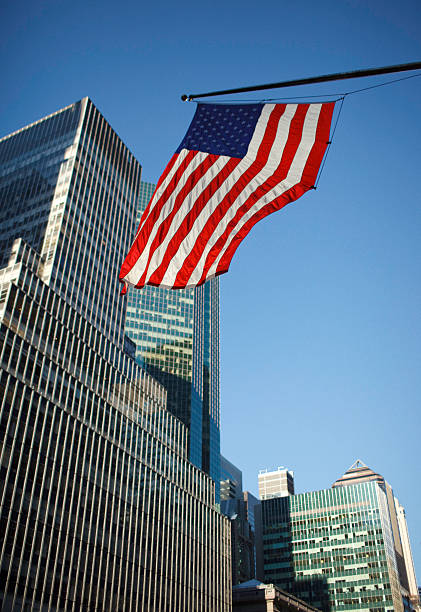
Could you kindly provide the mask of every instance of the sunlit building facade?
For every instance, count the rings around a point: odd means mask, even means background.
[[[401,542],[408,586],[408,598],[410,603],[417,612],[421,610],[420,600],[414,566],[412,552],[408,530],[405,511],[404,507],[399,502],[397,498],[394,498]]]
[[[383,476],[373,471],[364,463],[358,459],[345,473],[345,474],[334,482],[332,488],[347,486],[364,482],[378,482],[386,496],[391,524],[395,556],[397,567],[403,604],[406,611],[419,610],[419,598],[417,593],[415,572],[412,560],[412,555],[404,508],[400,504],[393,492],[391,485],[385,480]]]
[[[195,289],[176,290],[147,286],[140,290],[129,290],[125,329],[126,333],[136,345],[136,358],[153,377],[163,384],[167,391],[167,408],[189,428],[189,455],[191,462],[211,475],[215,483],[218,497],[220,474],[220,407],[219,384],[219,279],[214,279]],[[140,188],[139,204],[137,216],[138,222],[154,191],[156,185],[142,181]]]
[[[282,497],[294,494],[294,472],[283,467],[279,467],[275,470],[270,470],[266,469],[260,470],[258,476],[259,498],[262,500],[269,499],[275,497]]]
[[[106,610],[143,611],[171,609],[228,611],[230,607],[230,538],[228,521],[215,509],[215,487],[212,479],[188,460],[188,428],[166,410],[166,390],[135,362],[124,336],[125,300],[119,296],[118,272],[133,231],[140,183],[140,165],[88,98],[82,100],[0,140],[0,232],[2,259],[0,274],[0,526],[0,610]]]

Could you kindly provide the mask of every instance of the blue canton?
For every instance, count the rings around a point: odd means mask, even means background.
[[[195,115],[185,136],[176,152],[178,153],[183,149],[196,150],[217,155],[222,155],[239,158],[244,157],[247,152],[249,144],[255,129],[257,122],[262,110],[263,104],[248,104],[238,105],[216,104],[198,104]]]

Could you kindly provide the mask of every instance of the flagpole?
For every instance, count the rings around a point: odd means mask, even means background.
[[[350,72],[336,73],[325,75],[267,84],[223,90],[211,92],[185,95],[184,93],[180,98],[184,101],[190,101],[196,98],[238,93],[257,91],[268,89],[291,87],[302,85],[358,78],[421,69],[421,61],[377,68],[366,69],[362,69]]]

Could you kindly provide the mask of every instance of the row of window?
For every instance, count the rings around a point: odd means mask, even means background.
[[[166,591],[157,593],[156,604],[168,596],[168,580],[175,584],[173,605],[182,600],[181,589],[197,588],[203,575],[212,574],[208,565],[216,563],[216,555],[224,553],[223,544],[219,552],[210,543],[216,534],[224,535],[218,515],[165,479],[126,455],[122,450],[10,377],[3,376],[1,386],[7,401],[2,410],[2,424],[6,418],[6,449],[10,449],[2,458],[2,489],[4,493],[1,520],[2,531],[5,535],[2,551],[2,591],[15,596],[24,595],[27,601],[55,602],[61,597],[77,611],[81,596],[105,610],[104,597],[112,599],[118,588],[121,574],[125,583],[122,594],[124,601],[130,601],[134,596],[145,597],[138,587],[133,591],[133,576],[136,584],[158,565]],[[185,568],[176,560],[197,558],[194,571],[186,577]],[[133,481],[134,499],[128,494],[130,477]],[[209,593],[204,592],[200,600],[205,609]],[[101,581],[103,592],[95,591]],[[190,519],[195,528],[192,532]],[[10,428],[15,420],[15,429]]]

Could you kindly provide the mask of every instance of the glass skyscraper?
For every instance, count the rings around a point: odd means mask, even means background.
[[[390,505],[390,489],[382,477],[365,467],[364,474],[360,468],[351,469],[330,489],[263,500],[261,507],[263,566],[258,568],[265,581],[274,583],[324,611],[364,610],[368,612],[403,612],[408,602],[405,576],[399,562],[400,537],[394,517],[394,509]]]
[[[167,408],[189,428],[189,459],[198,467],[209,473],[215,483],[218,497],[220,474],[220,410],[219,387],[219,279],[214,279],[195,289],[176,290],[147,286],[141,290],[131,289],[128,294],[128,300],[125,331],[136,345],[136,358],[153,377],[163,384],[167,391]],[[154,191],[156,185],[142,181],[141,186],[137,218],[138,223]]]
[[[124,337],[125,301],[119,294],[118,272],[132,234],[140,183],[140,165],[88,98],[84,99],[0,140],[0,234],[2,259],[0,270],[0,606],[1,610],[72,610],[144,611],[169,609],[226,611],[230,609],[230,541],[228,521],[216,510],[214,481],[188,460],[188,428],[166,410],[166,390],[134,361],[132,344]]]

